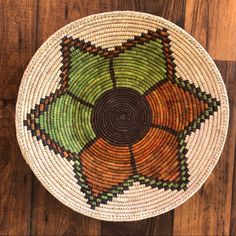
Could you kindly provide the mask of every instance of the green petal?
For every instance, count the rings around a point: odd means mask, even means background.
[[[90,120],[91,116],[92,109],[74,100],[68,95],[64,95],[58,98],[55,102],[49,106],[48,110],[41,115],[40,116],[38,121],[41,129],[44,129],[51,139],[52,139],[65,149],[71,152],[76,153],[80,152],[83,148],[85,144],[95,138],[95,135],[92,129]]]
[[[127,50],[123,53],[119,54],[119,56],[114,58],[113,65],[117,87],[127,87],[135,89],[142,94],[152,86],[161,80],[165,78],[166,69],[164,56],[162,47],[161,40],[157,40],[155,41],[151,41],[143,45],[137,44],[129,50]]]
[[[93,104],[100,95],[113,87],[112,81],[110,77],[109,66],[109,60],[104,58],[98,55],[95,55],[83,52],[77,49],[72,49],[70,56],[70,60],[69,83],[69,91],[88,102]]]

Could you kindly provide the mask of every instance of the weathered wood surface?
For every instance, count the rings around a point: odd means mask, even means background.
[[[236,104],[236,51],[234,47],[236,39],[235,27],[236,23],[236,1],[232,0],[151,0],[147,1],[141,0],[96,0],[92,1],[86,0],[22,0],[18,1],[10,0],[0,0],[0,37],[1,41],[0,48],[0,177],[2,181],[0,187],[0,235],[132,235],[136,236],[141,235],[236,235],[236,180],[235,169]],[[34,53],[47,38],[57,30],[72,21],[91,14],[115,10],[133,10],[145,12],[161,16],[175,23],[189,32],[205,47],[216,62],[222,74],[229,95],[231,116],[229,133],[221,159],[212,174],[199,192],[184,204],[175,210],[154,218],[136,222],[120,223],[104,222],[86,217],[74,212],[60,203],[46,191],[34,176],[22,158],[16,139],[14,117],[15,104],[18,90],[22,75],[30,59]]]
[[[236,59],[236,51],[234,45],[235,40],[236,42],[236,2],[233,0],[187,0],[186,6],[185,23],[185,30],[194,36],[207,50],[212,57],[216,60],[235,61]]]
[[[229,126],[230,126],[226,143],[222,155],[213,172],[199,191],[185,203],[174,211],[174,235],[236,235],[234,234],[230,234],[230,231],[235,233],[235,224],[233,218],[235,219],[236,204],[233,204],[232,195],[233,193],[235,199],[235,186],[233,187],[234,180],[235,158],[236,116],[236,97],[235,93],[236,87],[236,62],[215,61],[222,75],[226,85],[229,97],[231,118]]]

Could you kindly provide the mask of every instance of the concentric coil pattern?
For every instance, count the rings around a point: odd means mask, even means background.
[[[145,136],[151,126],[152,119],[152,115],[151,110],[148,103],[146,99],[142,97],[139,93],[131,89],[120,88],[118,89],[113,89],[106,92],[100,97],[96,103],[92,113],[92,125],[93,129],[97,136],[103,138],[113,145],[122,146],[132,145]]]
[[[142,13],[110,13],[102,15],[93,22],[93,17],[83,23],[87,31],[83,34],[77,33],[76,23],[56,35],[57,41],[49,40],[55,45],[53,50],[57,50],[55,60],[58,65],[48,70],[50,86],[49,90],[35,93],[35,98],[27,100],[30,108],[23,111],[22,129],[27,130],[19,136],[30,135],[23,141],[32,140],[31,146],[37,148],[42,164],[36,164],[40,159],[28,160],[38,176],[43,179],[42,172],[52,169],[52,179],[48,176],[57,188],[51,191],[63,202],[68,193],[71,197],[66,204],[78,211],[101,219],[124,220],[146,218],[145,214],[155,215],[159,208],[161,213],[171,207],[194,190],[198,176],[202,176],[204,167],[203,163],[210,162],[209,152],[201,153],[207,142],[217,143],[220,138],[219,127],[211,124],[212,116],[217,123],[227,124],[226,119],[218,116],[226,109],[224,114],[227,115],[227,102],[219,94],[225,93],[222,81],[213,80],[213,76],[221,78],[215,68],[210,70],[211,64],[207,54],[192,44],[187,36],[181,36],[178,28],[165,20],[151,16],[146,19]],[[33,90],[25,89],[37,85],[34,89],[42,89],[47,82],[39,80],[26,86],[27,82],[20,88],[28,94],[25,98],[30,98]],[[85,35],[97,34],[99,27],[105,30],[105,35],[84,39]],[[106,27],[110,28],[108,21],[116,25],[113,37],[109,36],[111,31],[106,31]],[[199,74],[210,75],[200,79],[193,73],[196,68],[203,71]],[[29,67],[26,77],[35,70]],[[197,135],[204,135],[207,141],[203,144],[203,139]],[[46,50],[44,57],[48,55],[46,46],[39,52]],[[22,102],[18,99],[18,110],[24,109],[19,106]],[[135,32],[129,30],[139,25]],[[145,199],[141,197],[140,191],[145,194]],[[203,169],[198,173],[197,166]],[[190,54],[195,54],[195,61]],[[128,215],[123,217],[124,210]],[[141,214],[144,207],[146,213]],[[40,57],[40,52],[34,57]],[[210,138],[214,133],[215,139]],[[198,162],[194,161],[198,155]],[[63,170],[66,174],[64,180]],[[127,26],[127,21],[132,27]],[[50,185],[50,190],[55,188]],[[40,172],[35,171],[39,168]]]

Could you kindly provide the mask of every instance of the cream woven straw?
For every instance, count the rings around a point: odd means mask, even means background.
[[[86,17],[73,22],[54,33],[38,50],[30,62],[24,74],[19,91],[16,110],[16,124],[18,141],[24,158],[45,188],[62,203],[74,210],[85,215],[106,221],[129,221],[143,219],[167,212],[183,203],[197,191],[211,173],[219,158],[223,148],[228,128],[229,110],[227,94],[220,74],[213,61],[204,49],[186,32],[172,23],[160,17],[138,12],[123,11],[103,13]]]

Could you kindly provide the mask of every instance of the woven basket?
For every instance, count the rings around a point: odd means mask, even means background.
[[[227,94],[220,74],[213,61],[204,49],[187,33],[172,23],[160,17],[138,12],[125,11],[97,14],[75,21],[59,30],[48,39],[38,50],[27,67],[21,83],[17,101],[16,116],[17,137],[24,158],[45,188],[61,202],[75,211],[94,218],[111,221],[128,221],[148,218],[168,211],[182,204],[200,188],[212,171],[218,160],[224,145],[228,127],[229,111]]]

